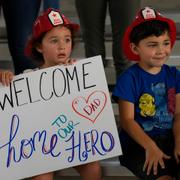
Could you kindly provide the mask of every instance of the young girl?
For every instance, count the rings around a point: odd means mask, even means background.
[[[74,35],[79,29],[79,25],[72,23],[62,14],[58,11],[50,8],[40,16],[36,20],[33,27],[33,33],[31,38],[28,43],[25,51],[26,55],[32,57],[38,64],[40,69],[49,67],[57,65],[64,65],[71,64],[75,62],[71,57],[71,55],[74,43],[73,39]],[[101,171],[100,167],[99,162],[94,162],[74,167],[83,178],[85,180],[101,180]],[[33,177],[33,180],[53,180],[53,172],[44,174]]]

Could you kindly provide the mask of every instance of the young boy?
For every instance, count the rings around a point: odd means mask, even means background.
[[[130,60],[136,61],[138,62],[134,64],[119,77],[113,93],[113,98],[118,101],[120,114],[121,129],[120,136],[123,154],[120,158],[121,164],[125,166],[141,179],[149,179],[168,180],[172,179],[175,174],[177,164],[176,164],[173,153],[174,149],[173,125],[173,121],[180,121],[180,107],[176,107],[180,105],[180,72],[174,67],[170,67],[165,64],[170,54],[176,38],[176,28],[175,24],[172,20],[162,16],[161,14],[150,8],[146,7],[138,12],[136,18],[126,30],[122,44],[125,56]],[[180,154],[180,143],[176,149],[179,156]],[[177,134],[179,129],[174,128],[175,137]]]

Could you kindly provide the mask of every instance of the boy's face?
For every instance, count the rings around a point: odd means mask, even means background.
[[[136,54],[139,55],[140,59],[139,64],[143,69],[151,71],[155,73],[156,73],[156,71],[160,70],[162,65],[166,62],[171,52],[171,43],[170,38],[167,32],[162,35],[158,37],[157,37],[153,35],[141,40],[138,45],[136,45],[132,43],[131,46],[132,51]]]
[[[37,47],[37,50],[41,53],[42,53],[44,60],[44,67],[49,67],[62,64],[66,64],[69,60],[72,50],[72,38],[71,31],[67,28],[63,26],[56,26],[58,27],[54,27],[53,29],[46,33],[43,39],[41,44]]]

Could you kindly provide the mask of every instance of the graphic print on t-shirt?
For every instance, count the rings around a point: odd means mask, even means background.
[[[164,83],[156,83],[158,84],[153,84],[151,85],[151,89],[153,93],[153,96],[147,93],[145,93],[140,97],[139,101],[140,115],[146,117],[151,117],[151,121],[147,121],[149,120],[143,122],[142,125],[145,131],[150,131],[154,129],[155,128],[159,129],[163,129],[163,130],[172,128],[172,123],[174,108],[175,99],[173,94],[175,94],[175,91],[172,89],[167,90]]]

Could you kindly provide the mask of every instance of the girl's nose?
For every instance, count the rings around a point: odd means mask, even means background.
[[[65,49],[65,47],[63,43],[59,43],[58,45],[58,49],[62,49],[61,50]]]
[[[61,39],[58,43],[58,49],[65,49],[65,44]]]

